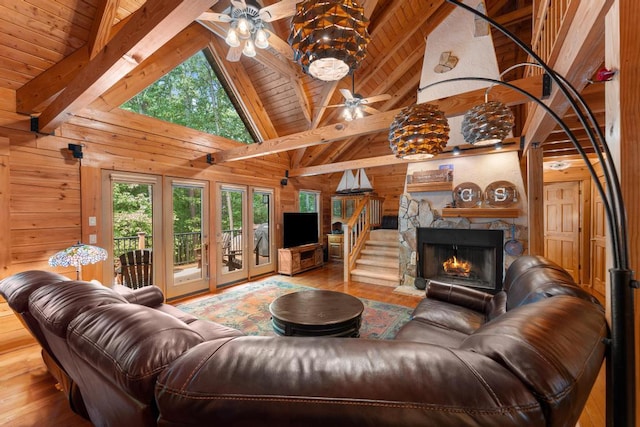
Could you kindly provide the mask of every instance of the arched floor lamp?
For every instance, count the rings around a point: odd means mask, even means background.
[[[608,426],[635,426],[635,347],[634,324],[634,289],[639,287],[630,268],[625,208],[620,183],[609,147],[593,113],[578,91],[562,76],[557,73],[523,42],[501,25],[479,11],[456,0],[445,0],[450,4],[460,7],[482,19],[500,31],[528,54],[535,61],[534,65],[542,68],[566,98],[579,120],[602,166],[605,182],[601,182],[585,151],[574,134],[561,117],[534,95],[506,82],[494,79],[477,77],[463,77],[444,80],[419,89],[420,91],[437,84],[467,80],[484,81],[509,87],[524,95],[545,110],[567,134],[584,161],[596,187],[602,198],[608,224],[613,257],[610,271],[610,285],[611,289],[609,301],[611,319],[609,348],[606,356],[607,376],[606,418]]]

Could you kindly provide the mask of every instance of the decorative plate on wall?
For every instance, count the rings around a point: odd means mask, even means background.
[[[482,201],[482,192],[481,188],[477,185],[473,183],[469,182],[464,182],[455,187],[453,191],[453,199],[456,207],[463,208],[469,208],[476,207],[480,205]]]
[[[518,201],[518,196],[516,186],[512,183],[508,181],[495,181],[487,186],[484,192],[484,199],[487,206],[499,208],[506,208],[515,205]]]

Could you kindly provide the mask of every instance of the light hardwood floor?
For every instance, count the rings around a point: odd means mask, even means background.
[[[91,426],[91,423],[72,412],[63,393],[56,389],[54,380],[48,373],[40,356],[40,349],[33,339],[28,337],[24,329],[3,300],[0,304],[0,426],[23,427],[21,426],[56,427],[64,426],[73,427]],[[364,298],[411,307],[415,307],[421,298],[392,292],[394,288],[358,283],[346,284],[342,279],[342,269],[338,263],[327,263],[325,267],[297,275],[293,277],[283,276],[277,277],[297,284],[324,289],[340,291]],[[601,374],[580,420],[580,427],[604,427],[604,374]],[[224,292],[232,288],[225,288],[218,292]]]

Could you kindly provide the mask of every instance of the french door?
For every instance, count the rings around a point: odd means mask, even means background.
[[[164,250],[163,228],[162,223],[162,180],[160,176],[152,175],[103,171],[102,181],[103,217],[102,227],[104,239],[100,244],[108,251],[108,258],[104,265],[102,282],[106,284],[122,283],[122,277],[120,273],[120,256],[129,252],[139,250],[151,250],[153,254],[162,254]],[[162,257],[152,257],[151,276],[152,284],[159,287],[165,292],[164,269],[163,265],[164,261]]]
[[[166,233],[165,238],[167,250],[165,252],[165,277],[167,278],[166,293],[167,298],[174,298],[202,291],[209,290],[209,274],[208,253],[209,249],[208,234],[208,213],[209,209],[208,198],[208,183],[203,181],[187,180],[175,178],[167,178],[164,186],[165,190],[164,228]]]
[[[123,284],[119,272],[119,256],[132,251],[143,250],[151,252],[151,284],[159,287],[167,298],[174,298],[205,290],[209,288],[208,237],[209,221],[208,182],[173,178],[164,178],[154,175],[103,171],[102,184],[104,205],[103,246],[108,252],[107,268],[104,269],[103,283],[108,284],[116,283]]]
[[[216,225],[216,275],[218,286],[224,285],[264,274],[275,270],[275,242],[273,236],[273,210],[274,190],[270,189],[230,184],[218,184],[216,210],[217,214]]]

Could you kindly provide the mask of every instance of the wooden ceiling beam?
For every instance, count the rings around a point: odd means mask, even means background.
[[[94,20],[88,42],[89,48],[89,58],[92,59],[104,48],[110,39],[110,35],[120,2],[120,0],[99,0],[97,5],[96,16]]]
[[[494,20],[498,23],[504,26],[510,26],[526,20],[530,20],[532,16],[533,10],[533,5],[529,5],[522,8],[517,9],[511,12],[495,17]]]
[[[89,61],[62,92],[39,116],[39,132],[51,132],[62,124],[67,117],[85,108],[123,77],[196,19],[203,12],[219,0],[157,0],[151,6],[145,3],[99,53],[93,60]]]
[[[243,112],[250,122],[252,127],[262,140],[268,140],[279,137],[277,131],[266,111],[266,109],[253,84],[251,77],[247,73],[245,69],[240,63],[227,61],[225,58],[227,45],[220,39],[215,37],[210,40],[209,48],[216,59],[219,68],[228,84],[236,99],[239,102]]]
[[[52,99],[62,91],[88,63],[90,59],[89,52],[89,45],[86,44],[28,82],[16,91],[16,111],[23,114],[34,114],[43,111],[39,108]],[[128,16],[110,29],[110,37],[113,37],[128,21],[131,16]]]
[[[570,18],[571,25],[568,30],[561,32],[567,35],[562,39],[556,40],[555,45],[563,48],[562,55],[558,54],[555,63],[550,64],[556,72],[562,75],[580,92],[587,84],[588,80],[602,63],[604,52],[604,18],[613,1],[609,0],[596,0],[588,2],[579,2],[574,17]],[[525,136],[525,152],[529,147],[531,143],[543,142],[555,127],[555,122],[551,120],[542,108],[534,104],[527,118],[523,132]],[[568,100],[556,87],[549,98],[544,102],[561,117],[567,111],[570,105]]]
[[[308,123],[312,123],[311,103],[303,86],[303,74],[293,61],[293,55],[290,46],[276,35],[274,33],[269,39],[270,49],[260,49],[256,49],[256,55],[253,59],[262,64],[266,67],[275,71],[283,77],[287,79],[296,93],[299,105],[304,116]],[[200,24],[222,39],[226,38],[227,28],[218,22],[211,21],[199,20]],[[280,55],[279,56],[272,53],[271,48]]]
[[[105,111],[119,107],[125,102],[137,94],[198,52],[205,48],[211,39],[211,33],[198,24],[193,23],[182,31],[143,62],[134,70],[119,81],[98,99],[91,104],[91,109],[101,109]]]
[[[225,151],[213,154],[214,163],[240,160],[323,144],[352,137],[365,135],[386,130],[401,109],[397,109],[380,113],[349,122],[337,124],[265,141],[261,144],[248,145]],[[474,106],[484,102],[485,89],[480,89],[428,102],[439,105],[440,109],[449,117],[463,114]],[[515,105],[529,101],[517,92],[505,87],[497,86],[492,91],[493,96],[508,105]],[[515,81],[511,83],[537,96],[541,95],[542,82],[541,75]]]
[[[382,167],[397,164],[404,164],[414,162],[425,162],[430,160],[413,160],[400,159],[391,153],[390,155],[359,159],[335,163],[290,170],[289,177],[294,177],[311,176],[335,173],[351,169],[368,168]],[[459,156],[469,156],[486,155],[491,153],[495,153],[495,149],[491,146],[474,148],[463,153]],[[433,159],[439,161],[454,157],[451,149],[448,149]],[[519,151],[519,144],[512,143],[505,146],[500,152]]]

